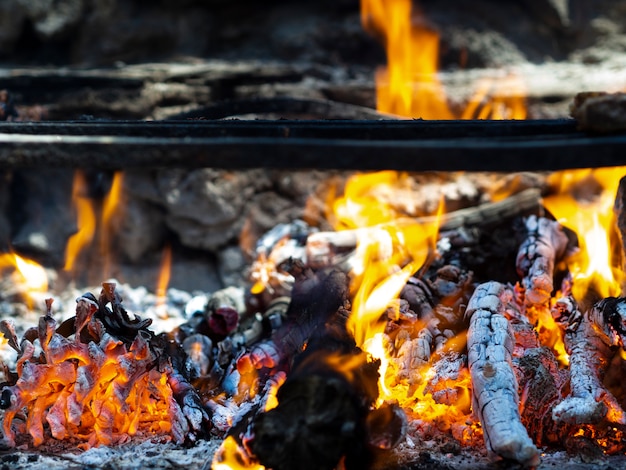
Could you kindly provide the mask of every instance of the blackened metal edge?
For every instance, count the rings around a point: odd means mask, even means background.
[[[376,170],[387,169],[413,171],[533,171],[626,165],[626,135],[590,136],[577,132],[571,121],[556,120],[543,122],[523,121],[512,122],[484,121],[319,121],[272,122],[239,121],[239,125],[213,121],[210,125],[191,124],[201,129],[192,135],[201,135],[202,128],[211,130],[206,137],[189,136],[181,137],[181,130],[190,129],[187,122],[164,127],[164,123],[106,123],[107,132],[83,132],[88,128],[102,131],[104,125],[79,123],[80,135],[44,133],[60,123],[31,124],[37,132],[23,133],[3,133],[0,125],[0,168],[63,167],[112,169],[174,167],[196,168],[207,167],[237,170],[250,168]],[[384,131],[397,134],[395,138],[376,138]],[[127,126],[130,131],[115,133],[112,126]],[[146,135],[145,127],[156,126]],[[365,131],[372,132],[363,138],[358,137]],[[227,129],[238,129],[230,136]],[[427,129],[435,129],[435,138]]]

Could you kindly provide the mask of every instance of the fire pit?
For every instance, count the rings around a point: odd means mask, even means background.
[[[583,57],[574,68],[527,63],[504,67],[481,54],[483,70],[452,70],[450,58],[457,55],[463,69],[485,45],[471,41],[480,13],[466,17],[466,29],[456,31],[452,5],[445,16],[430,2],[386,2],[362,0],[361,21],[368,33],[382,40],[389,64],[370,81],[371,65],[351,60],[374,43],[364,32],[355,35],[344,15],[350,1],[308,11],[312,18],[330,17],[335,39],[320,40],[319,22],[299,23],[298,34],[282,26],[272,39],[289,38],[285,53],[313,43],[333,59],[323,64],[240,59],[76,69],[3,69],[0,126],[0,270],[0,326],[4,364],[0,402],[3,442],[0,459],[13,467],[50,467],[175,468],[489,468],[510,464],[522,467],[624,465],[626,419],[622,376],[626,330],[624,299],[624,138],[620,122],[588,132],[599,119],[566,119],[565,105],[579,91],[620,89],[623,77],[590,64],[595,52],[583,36],[595,34],[610,39],[604,16],[620,12],[602,2],[586,10],[579,2],[507,1],[506,12],[520,18],[519,27],[551,39],[562,54],[575,42]],[[89,31],[80,25],[81,10],[68,9],[61,23],[24,6],[11,12],[32,28],[16,36],[36,44],[46,34],[55,42],[72,30],[78,39],[72,54],[89,55]],[[520,31],[500,23],[489,2],[477,1],[476,8],[493,29],[486,35],[500,59],[536,54],[532,45],[507,46]],[[254,22],[243,21],[230,35],[241,52],[258,46],[241,39]],[[94,31],[108,26],[105,9],[84,19]],[[103,62],[122,51],[109,44],[92,55]],[[183,32],[194,15],[167,10]],[[277,1],[282,19],[303,14]],[[167,29],[173,49],[190,43]],[[125,5],[114,19],[122,25],[133,8]],[[448,57],[448,71],[436,74],[440,57]],[[596,21],[591,28],[578,21],[579,15]],[[622,96],[607,96],[608,104],[620,104]],[[68,45],[61,41],[57,53],[69,54]],[[438,33],[426,17],[445,26]],[[198,17],[213,17],[196,4]]]

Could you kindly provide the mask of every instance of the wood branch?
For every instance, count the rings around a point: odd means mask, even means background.
[[[519,249],[516,261],[516,266],[524,287],[526,303],[530,305],[540,305],[548,302],[554,289],[553,278],[555,264],[566,254],[568,246],[568,239],[559,223],[545,218],[532,215],[525,220],[525,225],[528,232],[526,237]]]
[[[510,218],[530,212],[539,212],[541,193],[538,188],[529,188],[500,201],[481,204],[473,207],[462,209],[444,214],[439,219],[440,223],[439,232],[453,231],[462,227],[466,229],[473,226],[487,227],[500,222],[504,218]],[[314,266],[329,266],[348,262],[351,251],[355,249],[360,239],[374,235],[378,239],[385,241],[390,237],[387,232],[376,227],[332,232],[319,232],[310,234],[307,238],[306,247],[307,261]],[[437,222],[437,217],[419,217],[406,220],[407,223],[430,224]]]
[[[553,417],[556,421],[571,424],[595,424],[604,420],[622,425],[626,425],[626,416],[618,402],[602,382],[610,362],[615,355],[617,347],[623,347],[624,333],[622,323],[626,318],[626,298],[614,298],[610,297],[599,302],[590,310],[581,315],[576,304],[570,300],[569,324],[565,336],[565,345],[570,358],[570,394],[553,409]]]
[[[614,206],[614,213],[616,221],[617,232],[621,242],[621,260],[622,270],[626,272],[626,177],[620,178],[620,180],[616,195]],[[626,282],[621,285],[623,293],[626,291]]]
[[[518,385],[512,364],[512,356],[515,340],[508,322],[504,315],[507,299],[511,299],[514,294],[503,285],[495,282],[478,285],[467,307],[466,316],[470,324],[467,337],[468,361],[473,389],[473,408],[482,423],[487,449],[497,456],[514,460],[528,466],[538,465],[540,459],[538,450],[533,443],[522,423],[519,408]]]
[[[299,260],[292,260],[292,265],[288,270],[295,278],[291,301],[287,311],[285,323],[275,332],[269,340],[262,341],[252,346],[248,352],[238,358],[237,367],[241,374],[247,374],[256,369],[270,367],[285,366],[285,361],[290,362],[296,353],[300,352],[305,344],[316,331],[323,329],[324,323],[343,306],[348,297],[348,279],[344,272],[337,269],[330,269],[314,271],[306,266]]]

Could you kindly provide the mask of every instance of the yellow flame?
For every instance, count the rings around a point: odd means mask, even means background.
[[[37,299],[37,294],[45,293],[48,289],[48,277],[44,268],[39,264],[32,260],[24,258],[13,252],[0,254],[0,272],[7,268],[12,268],[19,284],[25,291],[28,308],[32,308]]]
[[[551,180],[555,187],[569,192],[544,198],[544,205],[562,225],[571,229],[578,235],[580,249],[579,253],[568,260],[568,267],[573,276],[572,294],[581,303],[589,293],[598,298],[620,295],[623,275],[619,260],[614,259],[615,244],[618,239],[614,234],[615,226],[613,208],[619,181],[626,172],[626,167],[607,168],[565,171],[552,175]],[[590,193],[590,188],[600,188],[594,193]],[[575,197],[571,194],[586,192]]]
[[[216,452],[213,459],[211,467],[212,470],[264,470],[265,467],[252,461],[248,455],[242,450],[233,436],[228,436],[223,442],[220,447]]]
[[[427,119],[452,119],[453,115],[448,107],[441,84],[436,76],[439,46],[439,39],[437,33],[422,26],[414,26],[411,21],[412,11],[412,0],[361,0],[361,18],[365,29],[382,35],[388,59],[388,67],[379,69],[376,75],[377,109],[381,111],[409,117],[421,117]]]
[[[419,11],[414,11],[412,0],[361,0],[361,22],[366,30],[382,38],[386,51],[388,66],[377,70],[376,79],[377,109],[382,112],[395,114],[400,116],[430,119],[520,119],[526,118],[525,88],[519,78],[511,76],[496,80],[486,80],[479,82],[475,95],[470,99],[466,109],[460,113],[453,112],[448,105],[444,89],[437,76],[439,49],[439,37],[437,33],[424,25],[424,20]]]
[[[112,253],[112,237],[115,230],[114,224],[116,223],[116,214],[119,215],[123,207],[122,193],[123,185],[123,173],[119,171],[114,173],[111,187],[104,200],[102,208],[101,220],[100,251],[103,257],[103,278],[111,277]]]
[[[96,218],[94,206],[92,201],[85,196],[88,193],[87,182],[83,173],[79,171],[75,172],[72,195],[72,200],[77,212],[77,221],[78,231],[69,238],[66,249],[66,257],[64,269],[71,272],[74,269],[76,260],[81,250],[93,240],[96,229]]]
[[[163,251],[156,288],[156,306],[160,307],[164,306],[166,298],[167,290],[170,281],[172,260],[172,250],[170,245],[167,245]]]

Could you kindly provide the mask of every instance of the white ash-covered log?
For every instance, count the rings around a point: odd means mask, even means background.
[[[551,297],[554,289],[554,272],[555,264],[568,254],[569,240],[562,227],[558,222],[542,217],[531,216],[525,219],[525,225],[527,232],[526,238],[519,249],[516,264],[519,274],[522,279],[522,285],[525,291],[525,298],[529,305],[539,305],[547,303]]]
[[[531,466],[539,464],[540,454],[522,423],[519,408],[518,384],[512,364],[512,357],[515,341],[513,333],[505,315],[505,311],[514,294],[502,284],[491,282],[478,286],[467,307],[466,316],[470,324],[467,337],[468,361],[470,372],[472,378],[474,411],[478,415],[483,426],[487,448],[496,455]]]
[[[607,370],[620,350],[623,350],[626,337],[626,298],[609,297],[597,303],[588,312],[579,312],[577,303],[571,298],[562,299],[560,313],[566,323],[565,345],[570,356],[570,394],[553,409],[553,416],[556,421],[571,424],[597,424],[603,421],[626,426],[626,416],[619,402],[603,383]]]

